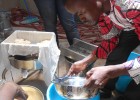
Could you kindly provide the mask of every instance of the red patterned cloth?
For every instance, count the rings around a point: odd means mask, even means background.
[[[111,10],[109,14],[110,15],[105,15],[105,14],[101,16],[98,25],[99,25],[102,37],[106,37],[104,38],[108,37],[104,35],[109,35],[112,30],[112,28],[115,28],[126,31],[132,30],[136,30],[135,31],[139,38],[140,40],[140,1],[138,0],[110,0],[111,6]],[[107,56],[116,46],[118,39],[117,35],[115,36],[110,38],[104,39],[101,43],[99,47],[96,51],[93,51],[93,54],[97,54],[95,55],[99,58],[106,58]],[[116,31],[113,32],[116,33]],[[119,32],[118,33],[119,35]]]
[[[99,25],[100,34],[103,39],[98,48],[94,51],[93,50],[93,54],[97,56],[99,58],[107,58],[108,54],[115,48],[118,42],[118,36],[119,32],[118,28],[114,27],[113,24],[109,18],[109,17],[102,15],[99,20],[98,27]]]
[[[127,30],[127,31],[131,30],[135,30],[135,31],[139,38],[140,40],[140,0],[111,0],[111,8],[112,8],[110,12],[109,16],[114,23],[115,24],[121,27],[122,27],[123,30]]]

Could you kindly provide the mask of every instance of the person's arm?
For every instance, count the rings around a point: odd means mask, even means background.
[[[124,66],[124,64],[121,64],[117,65],[111,65],[107,66],[95,67],[91,69],[91,70],[86,73],[87,83],[86,81],[85,87],[92,88],[99,88],[105,85],[109,79],[114,78],[118,76],[126,74],[126,75],[128,74],[127,70]]]
[[[27,100],[27,96],[21,88],[20,86],[13,82],[6,82],[5,84],[1,86],[0,91],[0,100],[12,100],[17,97],[20,98],[22,98],[22,100]]]
[[[91,53],[91,54],[83,59],[73,63],[70,69],[69,70],[67,75],[70,75],[77,74],[84,70],[87,66],[89,64],[96,60],[96,56]]]
[[[81,61],[86,64],[92,63],[93,62],[97,59],[96,56],[97,55],[91,54],[82,60]]]
[[[88,71],[86,75],[87,81],[85,85],[86,87],[91,88],[91,87],[94,88],[99,88],[105,85],[109,79],[111,79],[117,77],[121,75],[130,75],[138,85],[140,82],[140,57],[139,57],[134,60],[128,61],[124,63],[116,65],[103,66],[99,67],[95,67],[93,68],[89,71]]]

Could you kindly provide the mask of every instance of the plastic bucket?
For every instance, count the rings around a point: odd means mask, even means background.
[[[68,99],[64,97],[59,95],[56,90],[55,87],[54,83],[51,83],[48,88],[47,90],[46,97],[47,95],[47,100],[68,100]],[[94,97],[87,100],[100,100],[100,95],[98,94]]]

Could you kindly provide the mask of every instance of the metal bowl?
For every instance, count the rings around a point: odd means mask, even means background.
[[[28,96],[27,100],[44,100],[44,96],[42,92],[37,88],[33,86],[27,85],[21,85],[21,87],[25,92]],[[15,99],[13,100],[17,100],[19,99]]]
[[[69,77],[68,79],[58,84],[55,84],[56,89],[59,95],[63,96],[69,99],[74,99],[74,100],[78,99],[82,100],[80,99],[84,100],[82,99],[88,99],[97,95],[98,93],[98,89],[88,89],[84,87],[84,85],[86,81],[87,80],[83,77]]]

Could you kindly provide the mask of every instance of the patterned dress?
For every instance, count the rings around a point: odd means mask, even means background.
[[[113,22],[114,24],[119,26],[124,30],[128,31],[133,30],[135,30],[135,32],[138,36],[138,37],[140,41],[140,0],[112,0],[110,1],[111,5],[111,10],[109,15],[108,16]],[[130,76],[134,79],[137,84],[140,83],[140,57],[139,57],[134,60],[128,61],[130,62],[125,62],[124,65],[129,71]]]
[[[115,26],[113,24],[109,17],[103,14],[104,15],[101,15],[98,22],[98,26],[100,31],[100,34],[103,40],[102,41],[98,47],[94,52],[93,50],[93,54],[97,56],[95,57],[102,58],[107,58],[108,54],[115,48],[118,42],[118,38],[119,40],[118,36],[120,32],[119,28],[118,28]]]

